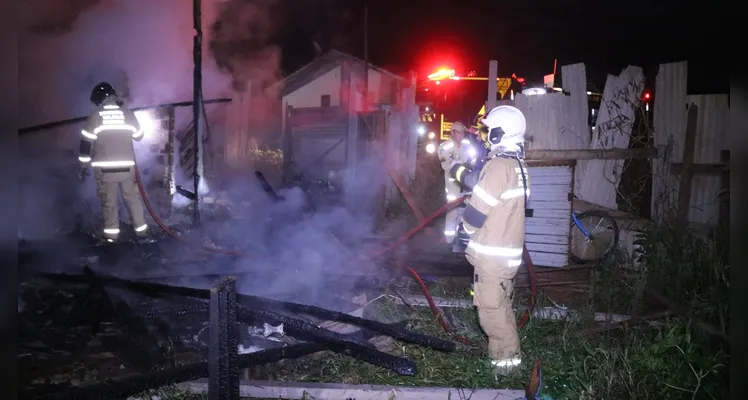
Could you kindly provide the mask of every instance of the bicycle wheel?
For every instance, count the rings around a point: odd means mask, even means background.
[[[581,264],[599,262],[604,261],[612,252],[619,240],[619,229],[616,222],[612,216],[603,211],[596,210],[592,210],[577,214],[577,219],[588,234],[587,236],[572,219],[571,226],[570,251],[570,259],[575,263]]]

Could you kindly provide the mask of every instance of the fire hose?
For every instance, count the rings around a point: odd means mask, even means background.
[[[373,255],[372,258],[378,258],[399,246],[423,229],[436,218],[465,201],[465,196],[444,205],[431,215],[420,220],[419,224],[397,239]],[[412,275],[422,290],[432,312],[444,330],[456,340],[468,346],[474,345],[468,339],[457,334],[445,320],[439,311],[426,285],[417,272],[408,266],[402,266]],[[135,166],[135,174],[136,182],[145,206],[151,216],[159,227],[168,235],[184,244],[191,244],[163,223],[154,210],[148,199],[137,168]],[[531,289],[528,307],[518,323],[518,329],[524,326],[527,322],[534,306],[536,294],[536,287],[534,267],[529,253],[525,246],[523,256],[528,267]],[[412,197],[406,187],[397,179],[393,178],[398,188],[413,210],[414,214],[418,216],[422,215],[415,205]],[[203,244],[204,249],[213,252],[242,257],[243,253],[233,250],[208,246]],[[390,176],[394,173],[390,171]]]

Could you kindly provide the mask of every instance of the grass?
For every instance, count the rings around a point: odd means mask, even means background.
[[[287,362],[275,372],[278,380],[340,383],[477,388],[522,388],[529,377],[533,359],[543,359],[543,394],[554,399],[725,399],[729,390],[729,348],[723,343],[694,329],[696,319],[712,325],[724,333],[729,333],[728,268],[720,258],[717,247],[689,234],[679,239],[667,228],[655,228],[641,236],[637,242],[642,248],[640,269],[623,268],[619,263],[596,266],[591,276],[590,294],[581,302],[582,319],[555,321],[532,319],[520,332],[524,362],[519,372],[498,380],[489,367],[487,356],[460,344],[454,353],[448,354],[397,342],[388,350],[393,354],[409,358],[417,364],[419,372],[416,377],[404,377],[384,369],[336,354],[317,355]],[[690,315],[678,316],[586,337],[581,336],[582,329],[593,325],[592,312],[645,313],[652,309],[643,296],[644,287],[652,288],[672,300],[691,309]],[[370,311],[379,321],[392,322],[407,319],[409,329],[444,338],[448,337],[425,306],[409,308],[388,297],[372,302]],[[477,342],[484,342],[474,309],[453,309],[445,314],[459,333]],[[432,295],[446,297],[467,297],[467,289],[457,289],[442,283],[433,288]],[[161,399],[204,398],[175,394],[158,394]],[[550,305],[550,300],[541,294],[538,307]],[[399,290],[414,289],[413,283],[409,283]]]
[[[461,345],[455,353],[447,354],[397,342],[392,354],[406,357],[417,363],[420,373],[415,377],[406,377],[339,355],[299,360],[289,365],[281,379],[369,384],[479,388],[522,388],[529,376],[533,359],[543,359],[543,393],[555,399],[674,399],[725,398],[729,389],[729,348],[693,330],[693,317],[712,324],[724,332],[729,330],[729,312],[727,271],[713,247],[690,235],[677,244],[667,229],[655,229],[645,234],[638,242],[645,249],[640,270],[616,268],[609,264],[597,267],[591,277],[591,290],[581,311],[583,317],[575,321],[553,321],[534,319],[520,331],[524,363],[519,373],[497,381],[488,365],[488,359]],[[694,311],[691,316],[679,316],[607,332],[587,338],[580,335],[583,329],[592,325],[592,312],[640,313],[649,311],[643,295],[644,286],[652,288],[678,303],[691,306]],[[386,321],[407,320],[411,330],[448,338],[428,310],[422,307],[411,310],[391,300],[375,302],[379,319]],[[460,323],[459,333],[477,341],[483,341],[473,309],[452,309],[452,313]],[[449,289],[437,288],[433,295],[457,297],[466,295],[464,290],[451,294]],[[540,297],[538,306],[550,305],[546,298]]]

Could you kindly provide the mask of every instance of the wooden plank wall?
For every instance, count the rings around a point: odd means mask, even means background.
[[[572,179],[573,169],[569,166],[552,166],[550,167],[528,167],[528,172],[530,179],[530,200],[528,206],[532,210],[533,216],[526,219],[526,246],[535,264],[542,266],[559,267],[568,265],[569,238],[572,203],[570,196],[572,188]]]

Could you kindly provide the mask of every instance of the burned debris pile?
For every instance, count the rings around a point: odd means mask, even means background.
[[[125,397],[149,389],[210,376],[211,390],[238,390],[238,370],[329,350],[406,375],[414,375],[418,372],[413,361],[380,351],[368,340],[376,336],[386,335],[398,340],[446,352],[456,350],[454,342],[409,331],[400,324],[387,324],[324,308],[235,293],[235,281],[232,277],[209,290],[122,279],[97,273],[86,266],[82,275],[42,274],[32,279],[44,282],[56,295],[37,293],[37,299],[52,300],[41,306],[32,304],[21,315],[19,367],[23,398],[48,399],[103,399]],[[76,385],[72,382],[54,383],[48,377],[88,355],[93,347],[110,355],[134,371],[131,375],[93,385]],[[323,328],[316,322],[322,319],[359,326],[361,331],[345,334]]]

